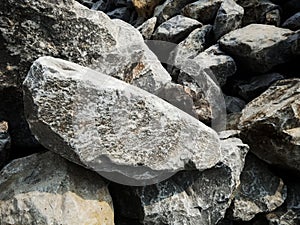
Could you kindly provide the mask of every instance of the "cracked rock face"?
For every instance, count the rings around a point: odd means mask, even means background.
[[[143,224],[150,225],[170,224],[203,225],[212,225],[217,223],[224,215],[231,202],[233,192],[239,184],[239,177],[244,165],[244,161],[248,148],[240,139],[234,137],[234,132],[230,131],[226,132],[222,132],[220,136],[221,140],[221,160],[219,164],[212,168],[202,172],[196,171],[191,171],[181,172],[169,179],[158,184],[149,186],[136,188],[123,186],[116,186],[114,191],[116,204],[121,207],[125,205],[128,195],[133,203],[131,207],[124,208],[120,208],[122,215],[131,218],[138,218]],[[139,207],[132,207],[137,205],[134,202],[138,202]],[[124,197],[123,193],[126,193]]]
[[[114,215],[112,201],[106,184],[100,176],[70,162],[51,152],[36,154],[23,158],[15,160],[6,166],[0,173],[0,224],[30,224],[34,225],[47,224],[51,225],[70,224],[78,225],[87,224],[96,225],[101,224],[114,225]]]
[[[246,159],[245,167],[241,175],[241,183],[234,200],[233,200],[231,208],[232,217],[237,220],[248,221],[255,217],[256,214],[264,212],[269,212],[274,210],[284,203],[286,197],[287,191],[282,179],[276,176],[269,170],[267,165],[256,157],[250,154],[249,154]]]
[[[38,0],[20,1],[6,0],[1,2],[0,19],[0,56],[6,59],[6,63],[0,65],[1,79],[11,86],[16,85],[20,85],[25,77],[33,61],[42,56],[50,56],[57,57],[83,65],[104,73],[118,78],[153,93],[163,85],[172,79],[161,65],[157,58],[148,48],[139,32],[130,25],[120,20],[112,20],[102,12],[91,10],[72,0],[61,1],[57,0]]]
[[[300,79],[292,79],[282,80],[277,82],[261,95],[248,104],[242,112],[239,125],[243,141],[250,145],[252,152],[262,159],[269,163],[300,171],[300,100]]]
[[[202,170],[213,167],[220,160],[220,148],[218,136],[213,130],[189,115],[159,98],[138,88],[111,77],[63,60],[46,57],[42,57],[34,63],[24,83],[25,107],[28,122],[34,135],[47,148],[74,162],[78,163],[118,182],[134,185],[140,185],[153,182],[158,182],[157,179],[165,178],[187,167]]]

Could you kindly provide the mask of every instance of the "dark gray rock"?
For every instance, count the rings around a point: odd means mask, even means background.
[[[130,8],[124,7],[120,7],[122,8],[117,8],[111,11],[106,13],[110,18],[115,19],[119,19],[123,20],[127,22],[129,22],[131,18],[132,10],[128,9]]]
[[[101,224],[114,225],[114,214],[112,200],[107,187],[107,183],[98,175],[70,162],[51,152],[47,152],[40,154],[36,154],[23,158],[15,160],[2,169],[0,173],[0,224],[30,224],[35,225],[42,224],[46,225],[69,224],[79,225],[86,224]]]
[[[213,23],[214,20],[217,14],[217,12],[223,0],[213,0],[215,1],[207,0],[199,0],[201,1],[196,1],[185,6],[181,11],[182,15],[198,20],[205,24],[212,23]]]
[[[93,4],[91,7],[92,10],[97,10],[101,11],[106,12],[110,10],[111,6],[112,5],[110,0],[99,0],[94,3]]]
[[[274,15],[274,11],[272,10],[278,10],[280,9],[278,5],[274,4],[272,1],[268,0],[236,0],[237,4],[241,5],[244,9],[243,26],[245,26],[254,23],[262,24],[279,25],[280,23],[280,15],[275,12],[276,17],[272,17],[272,20],[269,16]]]
[[[270,87],[276,81],[284,79],[284,76],[278,73],[269,73],[271,74],[266,74],[258,76],[251,78],[249,82],[245,82],[245,81],[238,85],[237,86],[237,91],[239,95],[240,96],[247,101],[250,101],[257,97]]]
[[[226,105],[226,109],[227,113],[236,113],[242,111],[242,110],[245,106],[246,105],[245,101],[244,101],[241,99],[236,97],[230,96],[226,96],[224,97]]]
[[[282,25],[282,27],[287,28],[292,30],[296,30],[300,29],[300,12],[299,12],[295,14],[286,20]]]
[[[283,180],[276,176],[268,169],[268,165],[260,160],[252,154],[248,154],[246,158],[246,163],[241,175],[240,181],[241,183],[237,191],[234,199],[232,203],[230,211],[232,217],[236,220],[250,221],[252,219],[259,213],[266,212],[270,212],[276,209],[284,203],[286,197],[287,191],[286,187],[283,182]]]
[[[160,24],[179,14],[180,14],[180,10],[186,5],[194,1],[195,0],[165,0],[163,4],[156,7],[154,12],[154,16],[158,18],[158,24]]]
[[[217,13],[214,23],[213,28],[215,39],[216,40],[217,40],[221,37],[227,33],[240,27],[242,23],[242,19],[244,14],[244,9],[233,0],[224,0],[221,5]]]
[[[167,21],[161,24],[156,30],[153,35],[153,39],[156,40],[166,41],[176,43],[178,43],[184,40],[193,30],[202,26],[202,24],[196,20],[180,15],[176,15],[178,16],[173,17]]]
[[[114,188],[115,200],[122,215],[126,217],[139,219],[142,224],[152,225],[169,224],[202,225],[215,225],[224,215],[226,210],[229,206],[234,192],[239,184],[239,177],[244,165],[244,159],[248,149],[247,145],[243,144],[239,138],[231,137],[231,134],[221,134],[222,157],[221,161],[217,166],[202,172],[197,171],[181,172],[177,174],[170,179],[154,185],[136,188],[125,186],[118,186]],[[124,207],[129,199],[133,203],[128,207]]]
[[[190,165],[195,169],[202,170],[213,167],[220,160],[220,145],[216,132],[191,116],[154,95],[117,79],[67,61],[46,57],[40,57],[33,65],[24,82],[25,102],[25,110],[32,132],[45,147],[76,163],[95,171],[108,178],[117,182],[133,185],[153,184],[170,176],[178,171],[183,170]]]
[[[226,119],[226,129],[229,130],[237,130],[238,128],[239,120],[241,116],[241,112],[236,112],[238,113],[233,113],[227,114]]]
[[[6,164],[9,157],[10,145],[11,141],[10,136],[8,132],[8,123],[5,121],[1,121],[0,124],[0,169]]]
[[[249,69],[254,72],[258,72],[262,73],[268,71],[275,66],[289,61],[294,55],[300,39],[300,35],[288,29],[279,28],[274,26],[259,24],[252,24],[242,28],[232,31],[221,38],[219,43],[222,50],[234,57],[243,67]]]
[[[293,169],[299,172],[300,170],[300,144],[299,140],[300,134],[300,79],[289,79],[279,81],[274,84],[266,91],[247,105],[243,111],[240,120],[239,127],[241,131],[241,137],[245,143],[249,144],[251,151],[266,162],[286,168]]]
[[[153,33],[154,33],[155,27],[156,27],[157,19],[156,17],[153,17],[149,19],[142,24],[137,28],[142,35],[145,40],[146,38],[146,40],[151,38]]]

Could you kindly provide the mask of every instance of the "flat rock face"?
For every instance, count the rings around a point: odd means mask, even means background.
[[[231,55],[244,66],[244,67],[256,72],[266,72],[275,66],[288,61],[297,47],[297,39],[299,42],[299,35],[288,29],[279,28],[274,26],[259,24],[252,24],[229,33],[221,38],[219,43],[222,49],[227,53]]]
[[[202,170],[213,167],[220,159],[220,149],[218,137],[214,131],[189,115],[159,98],[149,93],[111,77],[63,60],[46,57],[42,57],[34,63],[24,83],[25,97],[25,108],[27,119],[33,133],[42,144],[47,148],[74,162],[78,163],[118,182],[134,185],[140,185],[150,182],[156,182],[159,177],[165,178],[189,165],[196,169]]]
[[[207,0],[199,0],[201,1],[196,1],[185,6],[182,10],[182,14],[186,16],[200,21],[205,24],[212,23],[214,20],[218,10],[223,0],[213,0],[215,1]]]
[[[197,28],[202,26],[202,24],[196,20],[180,15],[176,15],[178,16],[173,17],[167,21],[161,24],[156,30],[153,35],[153,39],[156,40],[167,41],[175,43],[178,43],[184,40],[187,35],[192,31]]]
[[[135,188],[123,186],[119,186],[119,189],[115,188],[115,195],[116,204],[120,206],[126,204],[126,199],[122,193],[130,194],[132,202],[132,205],[135,206],[134,201],[140,202],[142,206],[134,208],[121,208],[121,212],[125,217],[138,218],[144,224],[153,224],[157,225],[164,224],[208,225],[216,224],[224,215],[226,210],[230,204],[233,192],[239,184],[239,177],[244,165],[245,156],[248,150],[247,145],[243,144],[240,139],[228,136],[228,134],[222,134],[221,141],[222,151],[221,149],[222,158],[220,163],[213,168],[201,172],[197,171],[181,172],[177,174],[170,179],[154,185],[143,187]]]
[[[267,164],[261,161],[256,157],[250,154],[246,158],[245,166],[241,175],[241,183],[234,200],[233,200],[231,208],[232,216],[234,219],[239,220],[248,221],[254,218],[256,214],[264,212],[269,212],[274,210],[284,203],[286,196],[286,187],[281,179],[273,174],[268,168]]]
[[[35,154],[28,157],[15,160],[5,167],[0,173],[0,224],[27,224],[38,225],[43,224],[48,225],[71,224],[80,225],[84,224],[99,225],[101,224],[114,225],[114,215],[112,201],[106,184],[99,175],[96,174],[70,162],[51,152],[47,152],[40,154]]]
[[[217,40],[224,35],[229,32],[238,28],[239,28],[242,23],[242,19],[244,14],[244,9],[233,0],[224,0],[221,5],[217,13],[214,23],[213,30],[214,32],[215,40]]]
[[[252,151],[260,158],[271,164],[279,165],[286,168],[291,168],[295,170],[300,171],[300,120],[300,79],[289,79],[287,80],[282,80],[277,82],[261,95],[248,104],[242,112],[242,115],[240,119],[239,128],[243,131],[241,133],[243,141],[250,145]]]
[[[44,55],[62,58],[113,76],[140,87],[152,93],[171,79],[155,56],[147,47],[138,31],[128,24],[119,20],[111,20],[103,12],[91,10],[72,0],[61,1],[57,0],[52,0],[48,1],[40,0],[20,1],[6,0],[1,3],[0,18],[0,38],[1,48],[0,56],[6,59],[6,63],[0,65],[1,79],[10,85],[20,85],[25,77],[33,61]]]

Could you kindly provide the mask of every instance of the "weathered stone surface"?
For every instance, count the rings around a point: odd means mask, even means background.
[[[248,104],[242,112],[242,115],[240,119],[239,127],[242,131],[241,136],[244,141],[250,145],[250,149],[260,158],[269,163],[300,171],[300,145],[299,141],[300,133],[300,79],[290,79],[288,80],[282,80],[277,82],[261,95]]]
[[[246,103],[241,99],[236,97],[230,96],[226,96],[224,97],[226,105],[226,109],[227,113],[234,113],[239,112],[245,107]]]
[[[278,73],[269,73],[271,74],[266,74],[258,76],[253,77],[247,82],[244,81],[239,84],[237,84],[237,91],[239,95],[240,96],[247,101],[250,101],[257,97],[270,87],[276,81],[284,79],[284,76]]]
[[[220,49],[219,45],[214,45],[207,49],[203,52],[197,55],[194,59],[201,66],[203,70],[210,71],[214,77],[212,78],[217,80],[217,84],[221,86],[225,85],[227,78],[235,74],[236,70],[236,66],[235,62],[232,57],[231,57],[227,55],[222,51]]]
[[[288,61],[292,57],[297,46],[297,38],[299,41],[299,35],[288,29],[279,28],[274,26],[259,24],[252,24],[242,28],[231,32],[222,37],[219,42],[222,49],[227,53],[231,55],[246,68],[256,72],[266,72],[275,66]]]
[[[55,154],[50,152],[40,154],[36,154],[13,161],[0,172],[0,224],[27,224],[38,225],[43,224],[47,225],[72,224],[78,225],[87,224],[96,225],[101,224],[114,225],[114,215],[112,201],[106,184],[100,176],[68,161]]]
[[[4,166],[8,159],[9,155],[10,142],[11,142],[10,136],[8,132],[8,123],[5,121],[1,121],[0,124],[0,169]]]
[[[6,0],[1,3],[0,18],[0,50],[0,54],[1,58],[5,59],[5,63],[0,64],[1,79],[6,80],[8,83],[20,85],[27,73],[32,62],[39,57],[45,55],[62,58],[82,65],[90,67],[106,74],[114,76],[127,82],[143,88],[152,93],[166,83],[170,81],[170,77],[158,61],[155,55],[146,46],[141,35],[130,25],[119,20],[110,20],[108,16],[99,11],[90,10],[76,2],[72,0],[61,1],[55,0],[46,1],[42,0],[18,1]]]
[[[226,119],[226,129],[229,130],[237,130],[238,128],[239,120],[241,116],[241,112],[236,112],[238,113],[233,113],[227,114]]]
[[[135,185],[154,182],[161,177],[165,178],[178,171],[184,169],[191,164],[193,168],[201,170],[213,167],[219,160],[220,154],[218,137],[214,131],[197,120],[161,99],[149,93],[111,77],[63,60],[43,56],[34,63],[24,83],[25,97],[25,110],[32,132],[45,147],[74,162],[78,163],[118,182]]]
[[[138,13],[139,16],[144,18],[148,18],[152,16],[154,11],[155,7],[163,1],[161,0],[132,0],[132,2],[135,8]]]
[[[281,22],[280,11],[279,9],[274,9],[270,11],[265,14],[265,24],[277,26],[279,26]]]
[[[151,224],[155,225],[166,224],[205,225],[215,225],[224,215],[226,210],[230,204],[233,192],[239,184],[239,177],[244,165],[244,158],[249,148],[237,138],[231,137],[232,131],[225,134],[221,134],[222,158],[221,162],[215,167],[201,172],[197,171],[183,172],[178,173],[170,179],[154,185],[143,187],[135,188],[123,186],[118,186],[114,188],[114,198],[123,215],[128,218],[138,218],[144,224]],[[132,202],[131,208],[125,203],[130,199]]]
[[[93,4],[91,7],[91,9],[96,10],[97,10],[101,11],[106,12],[110,9],[111,5],[111,1],[109,0],[99,0],[94,3]]]
[[[150,39],[152,35],[154,32],[157,20],[157,18],[155,17],[153,17],[149,19],[142,24],[137,28],[142,35],[144,39]]]
[[[119,7],[121,8],[117,8],[111,11],[106,13],[111,19],[120,19],[125,21],[128,22],[130,21],[132,11],[129,8],[125,7]]]
[[[154,16],[158,18],[158,24],[160,24],[179,14],[180,14],[180,10],[186,5],[194,1],[195,0],[167,0],[161,5],[157,6],[154,12]]]
[[[182,14],[186,16],[197,20],[200,21],[205,24],[212,23],[214,20],[216,16],[218,10],[223,0],[213,0],[215,1],[207,0],[199,0],[201,1],[196,1],[185,6],[182,10]]]
[[[196,20],[180,15],[176,15],[178,16],[173,17],[167,21],[161,24],[156,30],[153,35],[153,39],[157,40],[173,42],[174,43],[178,43],[184,40],[189,33],[195,29],[202,26],[202,24]]]
[[[176,46],[176,48],[171,52],[169,61],[171,65],[174,65],[178,67],[183,62],[187,59],[189,59],[193,58],[205,49],[206,49],[211,41],[212,35],[212,26],[210,25],[206,25],[204,26],[196,29],[189,34],[187,38],[186,38]]]
[[[248,221],[255,217],[256,214],[264,212],[269,212],[274,210],[284,203],[286,196],[286,187],[281,179],[273,174],[268,168],[268,165],[260,160],[256,157],[254,155],[248,154],[246,158],[246,161],[244,169],[241,175],[241,183],[239,188],[232,203],[231,208],[232,217],[237,220]]]
[[[296,30],[300,29],[300,12],[299,12],[295,14],[286,20],[282,25],[282,27],[287,28],[292,30]]]
[[[233,0],[224,0],[221,5],[217,13],[214,23],[213,28],[215,39],[216,40],[217,40],[221,37],[227,33],[236,29],[239,28],[242,23],[242,19],[244,14],[244,9]]]
[[[274,22],[270,24],[270,18],[267,18],[271,15],[268,13],[274,10],[278,10],[279,6],[273,3],[269,0],[237,0],[236,3],[240,5],[244,8],[243,27],[252,23],[265,24],[275,25],[280,24],[280,15],[276,15],[279,17],[276,17]]]

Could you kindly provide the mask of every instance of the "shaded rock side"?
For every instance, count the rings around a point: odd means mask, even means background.
[[[24,83],[26,114],[33,133],[44,146],[70,160],[98,172],[102,175],[118,181],[141,185],[145,182],[155,182],[160,177],[167,177],[176,172],[185,169],[187,165],[192,164],[195,169],[203,170],[212,167],[219,161],[220,149],[218,137],[214,131],[189,115],[159,98],[138,88],[111,77],[63,60],[46,57],[42,57],[34,63]]]
[[[35,225],[52,225],[69,224],[80,225],[84,224],[99,225],[101,224],[114,225],[114,212],[111,198],[106,184],[100,176],[68,161],[55,154],[50,152],[40,154],[36,154],[23,158],[15,160],[6,166],[0,173],[0,225],[10,224]]]

